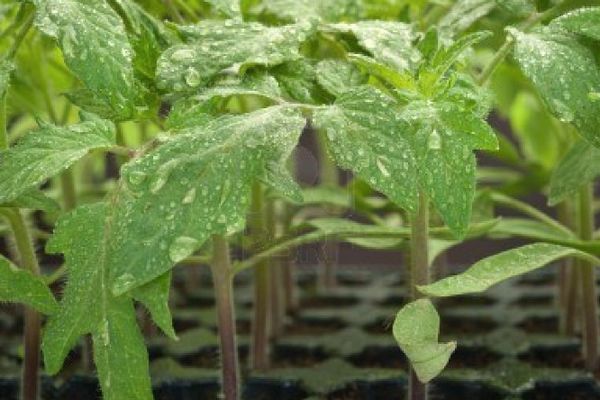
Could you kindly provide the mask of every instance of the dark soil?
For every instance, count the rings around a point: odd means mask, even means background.
[[[341,308],[353,306],[359,303],[359,301],[357,298],[349,296],[314,296],[302,299],[301,304],[301,308],[305,309],[316,308]]]
[[[554,301],[553,297],[549,295],[542,294],[540,295],[525,295],[520,297],[512,302],[511,301],[511,306],[520,307],[545,307],[552,306]]]
[[[323,348],[309,348],[302,346],[278,345],[274,347],[272,358],[272,368],[311,367],[324,361],[331,356]]]
[[[502,356],[484,347],[468,347],[459,345],[450,359],[448,366],[450,368],[473,368],[475,369],[484,368],[500,360]]]
[[[472,296],[461,295],[457,296],[440,299],[437,304],[438,308],[463,307],[473,307],[490,306],[495,304],[497,301],[489,297],[483,296]]]
[[[382,368],[399,369],[408,370],[408,364],[406,358],[398,346],[368,346],[361,353],[348,357],[348,361],[355,366],[359,368]]]
[[[558,317],[554,316],[536,316],[525,319],[516,326],[528,333],[549,333],[558,332],[559,324]]]
[[[298,335],[320,335],[332,333],[342,329],[347,326],[344,322],[338,319],[315,319],[301,318],[295,320],[290,324],[285,327],[285,335],[295,336]]]
[[[445,335],[476,335],[489,333],[497,327],[497,323],[491,319],[486,317],[468,317],[446,316],[441,319],[441,332]]]

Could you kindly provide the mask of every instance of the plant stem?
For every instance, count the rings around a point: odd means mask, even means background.
[[[339,177],[336,164],[331,160],[327,153],[327,143],[324,134],[312,128],[317,138],[318,145],[318,149],[320,181],[321,186],[336,187],[339,185]],[[336,286],[337,282],[336,277],[336,261],[339,245],[336,241],[326,240],[321,249],[323,260],[322,268],[320,269],[319,280],[319,286],[323,289],[330,289]],[[331,207],[326,207],[327,214],[335,215],[335,209]]]
[[[41,317],[38,312],[31,308],[25,306],[24,323],[24,360],[22,370],[21,391],[20,400],[37,400],[39,397],[39,374],[40,352]],[[30,237],[24,217],[18,209],[11,212],[6,213],[13,233],[20,258],[20,262],[22,267],[34,275],[39,276],[40,270],[31,237]]]
[[[32,25],[33,25],[34,17],[33,8],[29,8],[31,9],[27,10],[28,14],[25,19],[23,24],[17,33],[11,47],[7,52],[5,58],[9,60],[13,59],[20,46]]]
[[[222,371],[222,387],[225,400],[238,400],[239,396],[239,366],[236,339],[236,324],[233,289],[233,278],[231,267],[229,244],[223,236],[213,235],[213,262],[211,268],[213,278],[216,301],[218,324],[218,330],[220,341],[221,367]]]
[[[6,101],[6,93],[0,93],[0,150],[4,150],[8,148],[9,144],[7,130],[7,124]]]
[[[283,280],[285,307],[286,314],[295,312],[298,307],[298,302],[294,271],[295,271],[295,263],[291,253],[291,249],[290,249],[282,254]],[[291,225],[293,213],[291,213],[287,204],[283,203],[282,217],[284,221],[283,226],[283,231],[285,235],[288,232]]]
[[[254,270],[254,313],[252,335],[251,360],[253,370],[265,370],[269,368],[269,314],[270,308],[269,304],[270,280],[268,265],[268,258],[266,258],[257,264]],[[250,229],[253,237],[253,244],[257,247],[256,245],[266,239],[266,229],[264,217],[264,195],[262,185],[258,182],[253,185],[252,192],[252,207],[250,219],[251,225]]]
[[[270,258],[269,263],[272,266],[269,268],[270,280],[270,316],[271,338],[276,339],[283,333],[284,317],[285,310],[283,302],[281,260],[277,255]],[[280,218],[280,203],[275,199],[268,199],[267,204],[266,217],[270,239],[275,239],[280,236],[281,227],[279,222]]]
[[[595,266],[591,263],[587,261],[581,261],[580,268],[581,287],[583,299],[582,303],[583,307],[583,333],[585,365],[588,370],[594,371],[598,364],[598,342],[599,328],[597,310],[597,303],[595,270]],[[582,240],[591,240],[594,229],[594,214],[592,209],[593,197],[592,186],[588,184],[581,189],[579,198],[580,204],[579,224],[580,236]]]
[[[568,258],[560,265],[558,287],[559,291],[558,298],[560,317],[559,328],[559,333],[566,335],[573,335],[575,327],[575,309],[577,296],[576,283],[579,279],[574,279],[574,273],[579,269],[574,266],[575,260]],[[574,225],[573,216],[573,208],[571,202],[567,200],[560,203],[557,207],[558,218],[562,225],[571,229]]]
[[[419,195],[419,208],[413,217],[411,223],[410,256],[410,293],[412,301],[424,296],[416,288],[420,285],[425,285],[429,283],[428,239],[429,221],[429,206],[428,199],[425,193],[421,192]],[[427,386],[419,381],[413,369],[411,367],[409,386],[409,400],[427,400]]]
[[[60,177],[62,192],[64,207],[65,211],[70,211],[76,207],[76,195],[75,182],[73,172],[71,168],[69,168],[62,173]]]

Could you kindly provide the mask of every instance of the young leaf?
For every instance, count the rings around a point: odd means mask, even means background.
[[[277,27],[269,27],[253,22],[228,21],[225,25],[220,21],[204,21],[196,25],[179,27],[180,31],[187,43],[174,46],[165,51],[157,63],[157,79],[159,88],[169,92],[189,92],[207,84],[210,79],[227,68],[236,73],[251,65],[272,66],[300,58],[299,47],[313,30],[312,24],[302,23]]]
[[[438,339],[440,324],[440,317],[429,299],[420,299],[405,306],[398,312],[393,325],[393,334],[400,347],[410,361],[411,365],[420,381],[426,383],[436,377],[444,369],[456,347],[456,342],[439,343]]]
[[[126,296],[116,297],[112,295],[108,281],[110,269],[106,261],[104,228],[107,208],[104,203],[80,207],[60,220],[51,239],[47,245],[48,252],[64,252],[69,270],[69,278],[59,311],[51,316],[44,331],[43,344],[44,359],[47,371],[52,374],[59,371],[67,354],[81,336],[88,333],[92,335],[94,346],[94,358],[103,394],[104,400],[151,400],[152,396],[148,364],[148,357],[143,338],[137,325],[135,308],[132,299]]]
[[[581,44],[572,36],[558,32],[554,32],[546,28],[533,33],[523,33],[516,30],[510,30],[516,41],[514,55],[525,75],[531,80],[549,109],[562,122],[571,123],[579,130],[582,136],[596,146],[600,148],[600,132],[597,128],[600,124],[600,102],[593,101],[591,97],[600,87],[600,71],[593,52]]]
[[[555,27],[559,27],[580,35],[582,35],[594,40],[600,40],[600,7],[588,7],[586,8],[581,8],[563,15],[560,17],[552,21],[551,26]]]
[[[344,33],[350,33],[354,35],[362,47],[373,55],[375,59],[383,63],[400,71],[409,69],[420,60],[420,54],[412,44],[417,37],[411,25],[399,22],[385,21],[362,21],[351,24],[347,23],[329,24],[324,29],[330,31]]]
[[[561,258],[575,256],[591,260],[596,264],[600,263],[595,257],[572,248],[546,243],[535,243],[500,253],[481,260],[476,263],[465,272],[446,278],[432,284],[419,287],[419,291],[427,296],[442,297],[482,292],[506,279],[529,272],[547,265]]]
[[[294,61],[286,62],[271,69],[270,72],[277,80],[286,98],[299,102],[308,104],[315,103],[315,97],[317,77],[314,65],[305,59],[300,59]]]
[[[230,18],[239,19],[241,20],[242,17],[240,5],[240,0],[205,0],[210,4],[218,11]]]
[[[134,112],[135,87],[133,65],[133,50],[128,40],[124,25],[119,16],[105,1],[63,0],[35,0],[36,10],[35,24],[45,34],[56,39],[62,51],[66,64],[85,85],[90,93],[122,119],[129,118]]]
[[[320,1],[316,2],[312,0],[263,0],[262,7],[264,11],[286,21],[296,21],[304,19],[319,19],[325,22],[336,22],[345,18],[354,19],[358,16],[359,10],[359,5],[357,0],[336,0]]]
[[[600,173],[600,149],[596,148],[585,141],[581,140],[572,147],[560,162],[553,173],[550,184],[549,206],[555,205],[577,192],[582,186],[594,180]]]
[[[84,122],[66,127],[61,127],[43,123],[40,128],[26,135],[14,146],[0,153],[0,204],[15,200],[21,195],[42,183],[47,179],[59,173],[84,156],[92,149],[112,147],[115,141],[115,127],[110,121],[99,119],[91,115],[84,114]]]
[[[496,5],[494,0],[458,0],[453,4],[451,8],[438,23],[439,28],[447,34],[451,36],[465,31],[477,21],[492,11]]]
[[[237,116],[223,116],[196,127],[191,127],[170,138],[154,151],[126,165],[122,171],[122,183],[114,203],[110,236],[111,242],[109,256],[110,265],[114,267],[111,286],[115,294],[120,294],[153,280],[199,248],[211,235],[231,233],[243,227],[248,206],[251,186],[256,179],[261,179],[279,191],[284,191],[290,187],[291,177],[272,172],[283,165],[296,143],[306,121],[294,109],[276,106]],[[136,236],[135,241],[125,239]],[[133,218],[140,215],[144,218]]]
[[[394,202],[409,211],[415,210],[418,190],[415,158],[409,142],[402,133],[405,129],[398,121],[394,106],[393,100],[371,86],[362,86],[350,90],[338,98],[334,105],[317,111],[314,116],[315,126],[325,130],[329,145],[328,147],[340,166],[351,170],[358,176],[368,182],[374,188],[385,194]]]
[[[53,314],[57,309],[57,302],[48,287],[42,279],[33,275],[27,271],[14,265],[11,261],[0,255],[0,301],[21,303],[33,308],[45,314]]]
[[[508,12],[512,15],[519,18],[524,18],[529,16],[533,14],[536,10],[533,0],[496,0],[497,6],[504,10]]]

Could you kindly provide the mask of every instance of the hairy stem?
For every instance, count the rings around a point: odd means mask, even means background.
[[[419,196],[419,208],[413,217],[411,223],[410,256],[410,291],[411,299],[415,300],[423,296],[417,289],[417,286],[429,284],[428,238],[429,222],[429,205],[427,197],[422,191]],[[427,400],[427,386],[419,381],[413,369],[411,367],[409,386],[409,400]]]
[[[269,354],[269,317],[270,307],[269,303],[270,281],[268,259],[267,258],[257,264],[254,270],[254,313],[252,335],[251,358],[252,368],[256,370],[264,370],[268,369],[270,365]],[[263,189],[260,183],[255,183],[252,190],[252,207],[250,219],[251,224],[250,228],[254,244],[260,243],[266,239],[266,229],[264,209],[264,196]]]
[[[24,358],[22,370],[21,391],[20,400],[36,400],[40,397],[39,390],[40,337],[41,333],[41,317],[38,312],[31,308],[25,306],[24,323]],[[31,238],[24,218],[19,210],[13,210],[10,212],[6,213],[13,233],[17,249],[19,254],[21,267],[27,270],[36,276],[40,275],[40,269]]]
[[[580,272],[582,296],[583,314],[583,327],[584,357],[587,370],[595,370],[598,364],[598,341],[599,329],[597,311],[597,299],[595,283],[596,282],[595,271],[595,265],[587,261],[582,261],[580,265],[581,272]],[[580,204],[579,224],[580,236],[582,240],[591,240],[593,235],[594,227],[594,214],[592,208],[593,198],[593,194],[591,185],[586,185],[580,192],[579,198]]]
[[[221,367],[223,396],[225,400],[239,400],[239,366],[236,339],[236,325],[233,288],[233,278],[231,267],[229,244],[223,236],[213,235],[213,260],[211,268],[213,278],[216,301],[218,324],[218,330],[220,341]]]
[[[577,295],[576,283],[579,281],[574,275],[578,270],[573,263],[576,261],[567,257],[560,266],[558,286],[558,298],[560,317],[559,328],[559,332],[564,335],[573,335],[575,330],[575,311]],[[558,218],[562,225],[570,228],[574,228],[573,213],[573,208],[570,201],[564,201],[558,205],[557,210]]]

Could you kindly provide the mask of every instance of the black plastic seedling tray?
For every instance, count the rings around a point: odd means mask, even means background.
[[[401,276],[397,274],[356,271],[341,274],[339,288],[320,295],[314,288],[314,275],[305,272],[299,278],[303,288],[300,311],[288,318],[286,334],[275,342],[272,350],[273,370],[267,373],[250,373],[244,369],[243,398],[250,400],[384,400],[405,398],[407,362],[391,336],[391,324],[396,313],[406,300]],[[579,338],[557,336],[558,319],[554,301],[553,269],[501,284],[480,296],[467,296],[436,301],[442,320],[442,340],[457,339],[459,345],[446,371],[431,384],[431,400],[461,400],[474,399],[497,400],[521,399],[528,400],[563,400],[600,399],[600,387],[593,374],[583,372]],[[179,285],[177,277],[174,295],[174,322],[181,340],[173,342],[158,335],[148,338],[156,400],[217,400],[219,391],[218,346],[210,282],[191,292]],[[0,400],[17,399],[19,349],[17,308],[3,309],[0,325],[4,338],[0,356],[2,373],[0,381]],[[44,377],[44,400],[64,400],[101,398],[95,377],[77,372],[78,352],[74,351],[63,374],[56,378]],[[247,364],[251,311],[251,286],[243,275],[236,285],[240,358],[243,366]]]

